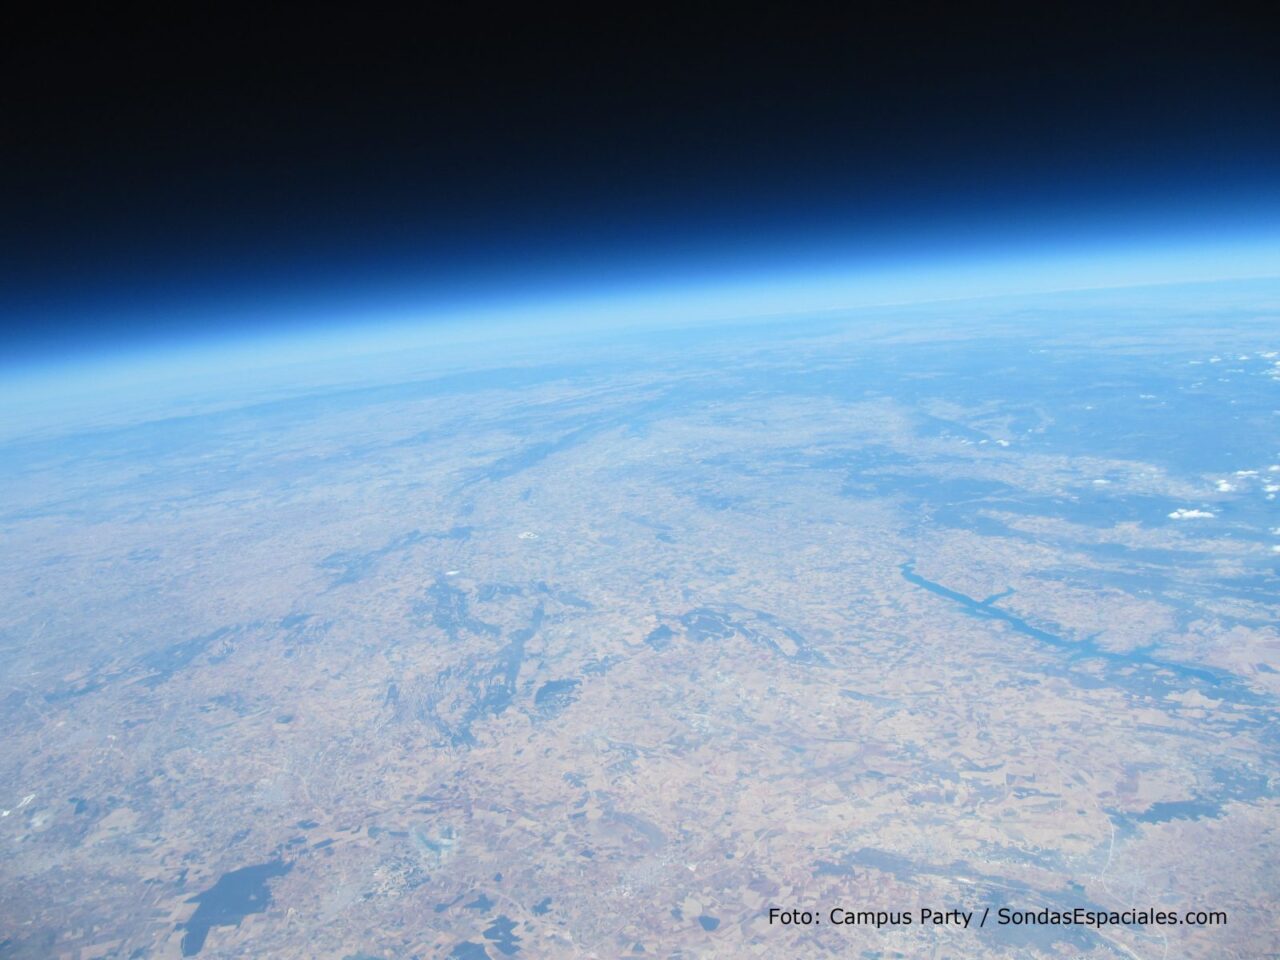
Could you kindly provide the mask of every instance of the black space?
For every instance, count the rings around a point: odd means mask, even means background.
[[[427,281],[484,274],[496,263],[528,266],[714,244],[723,237],[923,221],[929,217],[1109,204],[1134,197],[1233,195],[1280,180],[1280,55],[1275,32],[1240,8],[1101,8],[1092,16],[1064,16],[1035,5],[977,10],[887,5],[838,16],[794,9],[694,17],[671,10],[560,20],[484,9],[404,19],[357,9],[150,16],[134,20],[66,13],[12,30],[3,60],[4,210],[0,306],[11,343],[52,344],[71,335],[113,336],[179,321],[146,318],[149,310],[238,297],[277,296],[305,282],[372,283],[420,270]]]

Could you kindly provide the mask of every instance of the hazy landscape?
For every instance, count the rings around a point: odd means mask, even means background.
[[[0,957],[458,957],[1262,957],[1280,954],[1274,907],[1280,864],[1280,631],[1280,340],[1274,284],[905,308],[549,345],[535,355],[495,346],[481,365],[361,361],[351,380],[173,401],[106,421],[93,409],[59,427],[8,425],[0,456],[0,847]],[[1225,926],[922,926],[920,908],[1221,910]],[[833,908],[915,912],[911,927],[832,926]],[[821,925],[770,925],[769,908],[821,910]]]

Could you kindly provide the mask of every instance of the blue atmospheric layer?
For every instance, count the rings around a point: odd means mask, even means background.
[[[0,370],[113,357],[117,354],[260,338],[356,331],[412,330],[447,323],[522,325],[532,333],[550,326],[604,329],[638,323],[671,325],[899,303],[1280,274],[1280,192],[1240,185],[1228,196],[1151,196],[1139,189],[1130,200],[1085,196],[1013,206],[939,199],[936,210],[871,211],[862,219],[854,208],[754,216],[745,209],[738,221],[695,219],[574,233],[553,227],[519,229],[451,249],[437,237],[366,247],[329,240],[322,256],[281,255],[168,268],[88,284],[68,275],[65,295],[51,298],[15,277],[0,292],[5,340]]]

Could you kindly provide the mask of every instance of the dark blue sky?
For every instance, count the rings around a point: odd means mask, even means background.
[[[1280,52],[1265,25],[1221,4],[1155,13],[1067,17],[1038,11],[951,15],[927,8],[832,17],[789,11],[749,19],[649,13],[560,23],[499,17],[391,20],[352,9],[309,21],[296,14],[194,15],[166,22],[68,19],[24,26],[4,67],[6,148],[0,308],[9,357],[46,356],[362,310],[362,304],[562,294],[574,288],[769,270],[806,260],[877,260],[1183,234],[1199,243],[1275,231],[1280,185]]]

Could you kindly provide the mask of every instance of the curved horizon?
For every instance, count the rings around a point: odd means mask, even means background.
[[[194,351],[259,350],[265,345],[327,344],[330,350],[365,352],[423,345],[443,331],[538,335],[559,330],[606,333],[614,329],[674,327],[925,302],[1167,284],[1267,278],[1280,274],[1280,221],[1256,210],[1253,221],[1229,232],[1204,230],[1116,239],[1096,236],[1054,241],[1055,232],[1043,228],[1028,242],[938,244],[939,231],[921,233],[918,254],[890,248],[876,255],[870,240],[789,256],[782,251],[730,257],[718,250],[678,271],[638,258],[607,270],[549,272],[535,283],[495,270],[491,283],[448,292],[408,280],[374,286],[355,285],[326,297],[277,294],[261,302],[231,294],[171,307],[176,317],[170,325],[128,333],[130,314],[116,315],[127,332],[106,338],[69,334],[43,349],[11,349],[0,365],[9,377],[29,377]],[[166,309],[159,303],[134,308],[133,317]],[[91,327],[96,323],[90,312],[80,320]]]

